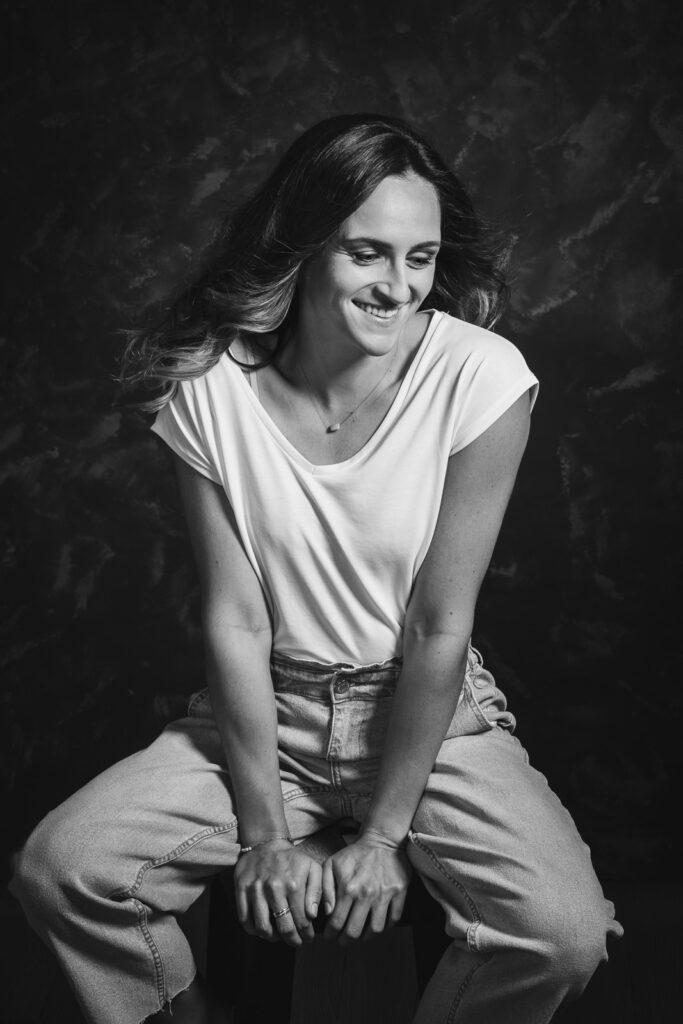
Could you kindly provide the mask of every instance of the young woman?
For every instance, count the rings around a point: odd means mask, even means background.
[[[470,641],[475,607],[526,442],[537,382],[514,345],[490,332],[506,290],[495,258],[459,182],[422,136],[403,122],[380,115],[352,115],[327,120],[300,136],[259,192],[234,217],[208,270],[158,330],[135,340],[128,354],[127,377],[158,386],[154,429],[176,454],[179,483],[201,581],[208,686],[150,747],[109,769],[42,821],[24,849],[14,887],[32,923],[59,957],[88,1019],[99,1024],[134,1024],[154,1015],[178,1023],[204,1020],[205,998],[177,918],[197,898],[211,875],[233,865],[239,917],[247,932],[297,945],[312,938],[314,918],[325,915],[327,936],[348,942],[398,922],[413,869],[443,908],[450,945],[419,1004],[416,1024],[534,1024],[549,1021],[562,999],[579,994],[605,954],[606,935],[620,933],[573,822],[513,735],[514,717]],[[359,824],[356,840],[320,866],[297,847],[303,838],[342,816]]]

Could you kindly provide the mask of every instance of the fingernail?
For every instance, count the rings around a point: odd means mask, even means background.
[[[316,916],[318,912],[318,903],[316,902],[311,903],[311,908],[313,916]]]
[[[325,914],[329,915],[332,911],[332,905],[329,901],[325,901],[323,906]]]

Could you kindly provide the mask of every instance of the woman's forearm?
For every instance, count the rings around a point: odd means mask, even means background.
[[[443,633],[405,641],[403,665],[397,686],[392,713],[373,798],[361,835],[375,832],[396,844],[402,843],[409,830],[416,810],[456,707],[463,683],[467,660],[468,640]]]
[[[238,812],[241,844],[250,845],[272,838],[288,835],[281,790],[277,745],[277,716],[270,670],[271,637],[268,631],[254,633],[225,627],[218,630],[205,630],[207,677],[216,722],[222,739]]]

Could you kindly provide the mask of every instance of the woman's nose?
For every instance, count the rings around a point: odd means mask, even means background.
[[[411,291],[407,273],[407,269],[404,264],[399,263],[388,264],[386,276],[382,282],[387,295],[396,303],[408,301],[411,296]]]

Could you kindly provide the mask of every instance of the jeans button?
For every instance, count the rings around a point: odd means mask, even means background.
[[[345,680],[341,680],[335,683],[335,692],[339,694],[343,694],[347,692],[349,687],[349,683]]]

